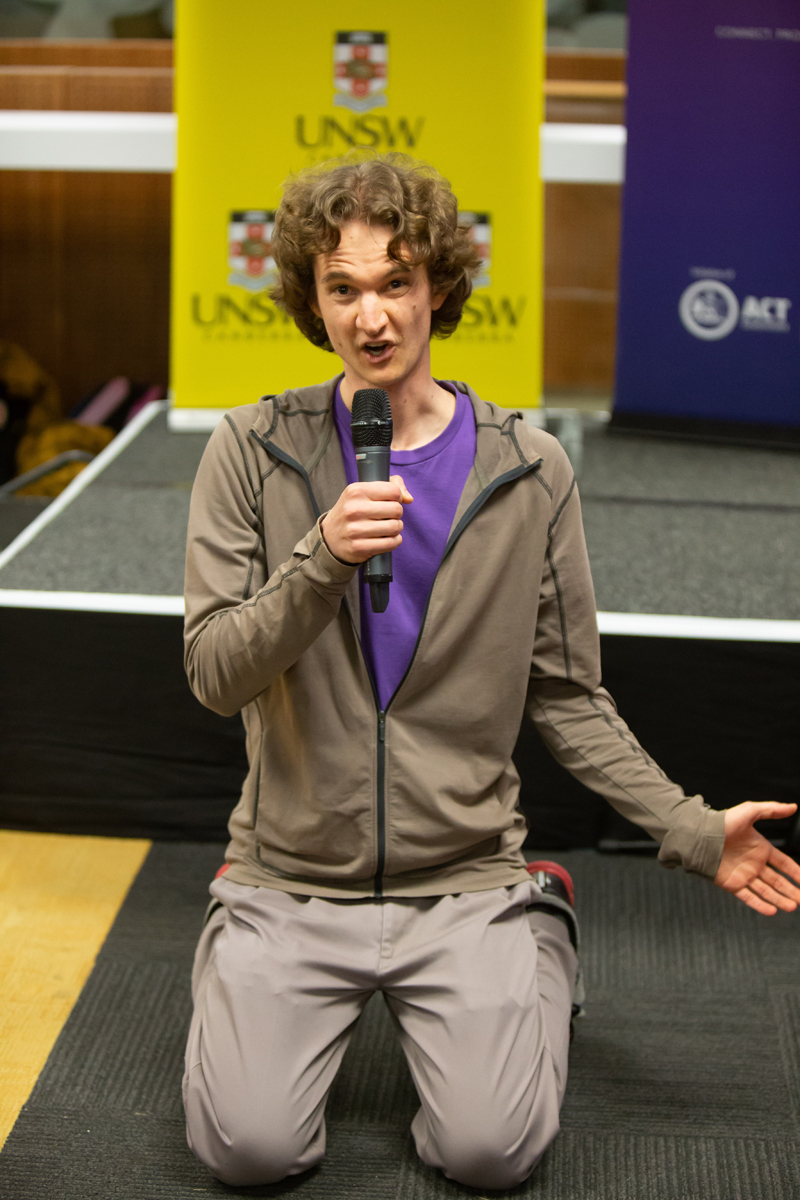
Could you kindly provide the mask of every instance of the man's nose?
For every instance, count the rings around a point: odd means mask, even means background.
[[[367,334],[373,335],[381,331],[386,321],[386,315],[381,298],[375,293],[366,292],[361,295],[357,320],[358,328]]]

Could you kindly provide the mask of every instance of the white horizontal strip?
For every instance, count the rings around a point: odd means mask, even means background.
[[[630,613],[597,612],[599,633],[613,635],[691,639],[795,643],[800,642],[800,621],[760,619],[745,619]]]
[[[0,554],[0,570],[39,534],[39,532],[57,517],[130,443],[153,418],[166,407],[166,400],[150,401],[116,436],[70,483]]]
[[[170,172],[175,169],[177,121],[175,113],[145,113],[0,110],[0,169]],[[546,123],[541,126],[541,177],[547,182],[619,183],[623,181],[626,129],[622,125]]]
[[[627,134],[626,126],[605,124],[544,123],[540,128],[540,177],[547,182],[620,183],[624,181],[625,154]]]
[[[123,613],[153,615],[184,616],[184,601],[182,596],[126,594],[0,589],[0,607]]]
[[[168,427],[171,432],[212,432],[228,410],[220,408],[184,408],[173,406],[168,410]]]
[[[667,637],[689,639],[800,643],[800,621],[693,617],[677,615],[637,614],[597,612],[599,633],[626,636]],[[180,596],[0,589],[0,607],[106,612],[175,616],[184,616],[184,599]]]
[[[175,166],[177,121],[174,113],[74,112],[56,111],[0,110],[0,168],[34,170],[172,172]]]

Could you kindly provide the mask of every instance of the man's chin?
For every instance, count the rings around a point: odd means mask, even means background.
[[[343,364],[347,373],[352,375],[354,381],[360,381],[364,386],[388,388],[402,381],[406,374],[402,365],[392,358],[381,361],[372,362],[359,359],[358,363],[349,363],[343,360]]]

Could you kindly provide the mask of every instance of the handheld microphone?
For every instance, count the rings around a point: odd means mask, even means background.
[[[384,389],[359,389],[354,394],[351,417],[351,430],[360,482],[390,481],[390,450],[393,433],[393,428],[389,396]],[[389,602],[389,585],[392,580],[392,552],[384,552],[373,556],[363,564],[364,577],[369,584],[372,612],[381,613],[385,611]]]

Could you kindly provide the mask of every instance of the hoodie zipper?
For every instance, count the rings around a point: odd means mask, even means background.
[[[377,772],[377,838],[378,844],[375,883],[375,898],[381,897],[383,893],[382,884],[385,865],[386,842],[385,827],[385,754],[386,714],[385,710],[378,710]]]
[[[409,674],[420,645],[434,586],[442,565],[458,539],[494,492],[500,487],[517,480],[538,467],[544,461],[540,458],[531,463],[521,465],[494,480],[483,489],[468,508],[449,537],[429,590],[416,641],[406,670],[384,709],[381,708],[375,680],[368,665],[348,601],[344,597],[344,603],[370,682],[377,713],[377,760],[376,783],[377,850],[376,873],[374,879],[374,898],[383,897],[383,879],[386,855],[386,821],[385,778],[386,756],[386,719],[388,711]],[[317,520],[321,514],[308,474],[300,463],[251,430],[251,436],[269,453],[298,472],[304,482]]]

